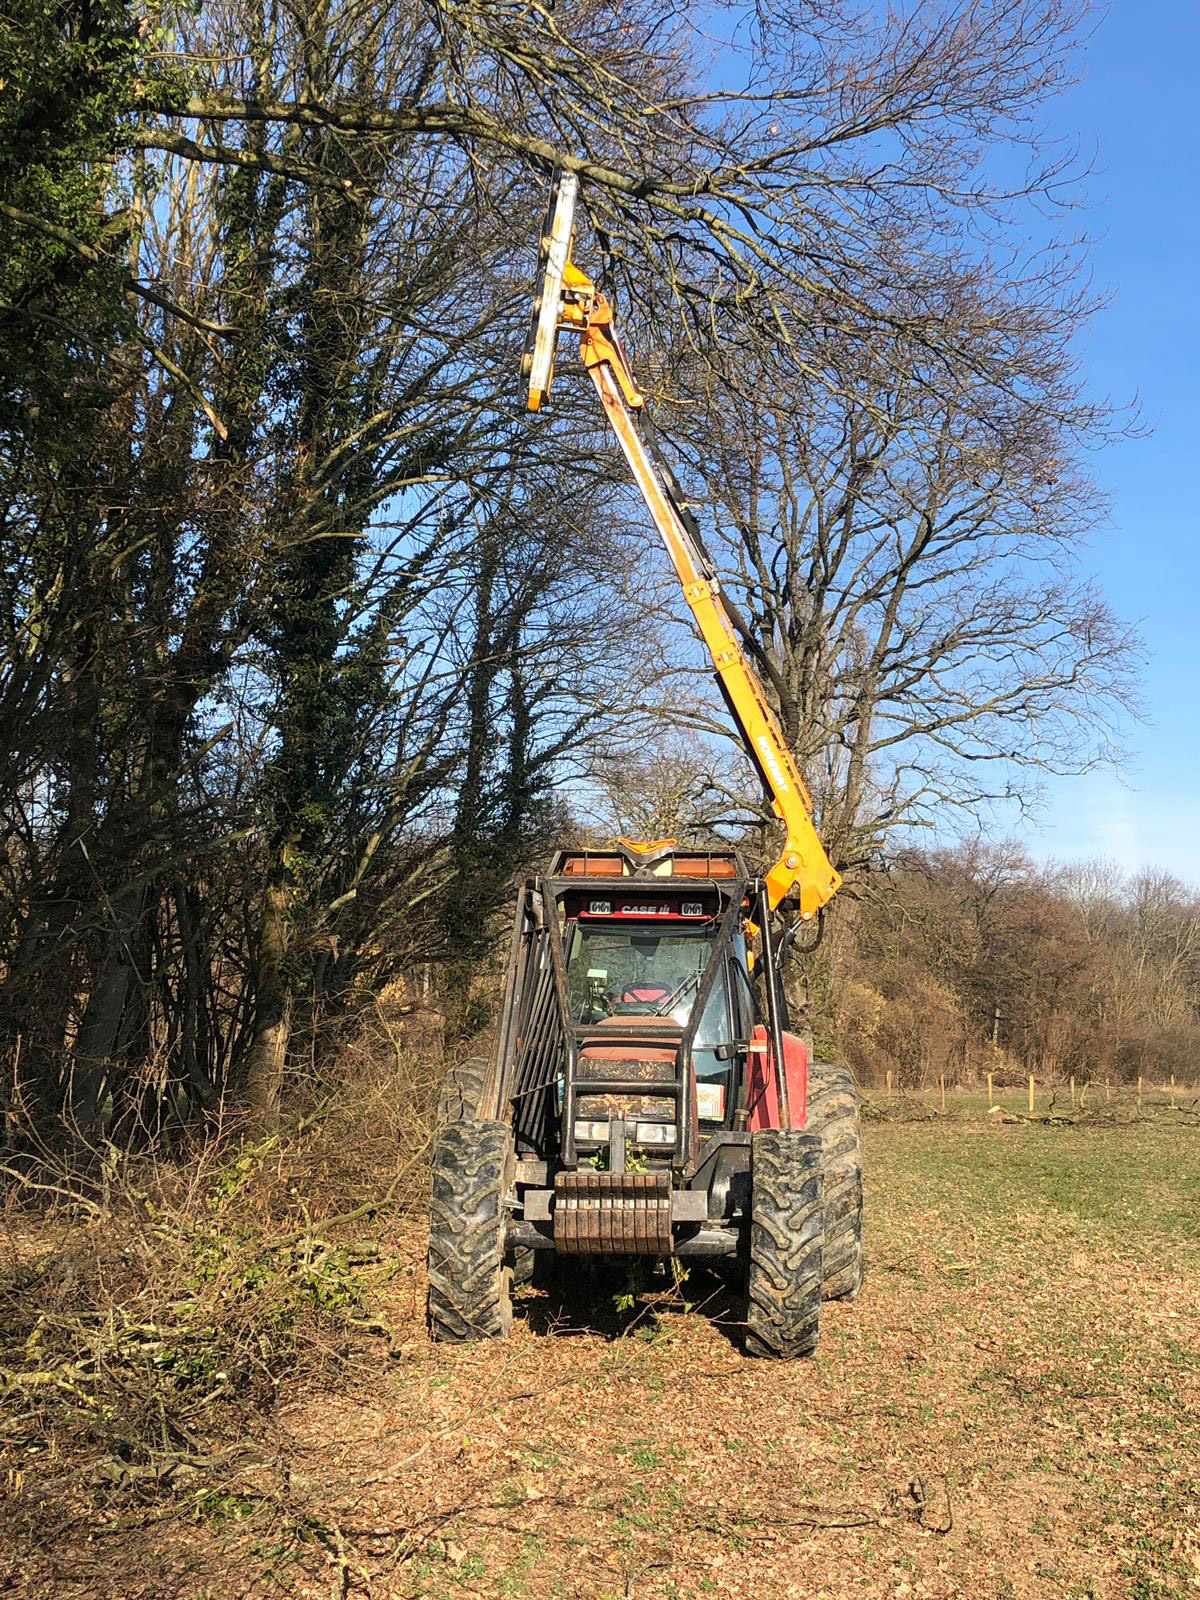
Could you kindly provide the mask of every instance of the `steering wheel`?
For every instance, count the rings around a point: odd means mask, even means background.
[[[623,990],[620,1004],[651,1004],[666,998],[670,992],[667,987],[657,982],[634,982]]]

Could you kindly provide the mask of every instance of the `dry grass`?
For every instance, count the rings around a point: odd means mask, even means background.
[[[421,1208],[436,1082],[433,1069],[423,1076],[372,1042],[358,1045],[356,1059],[340,1061],[336,1085],[311,1085],[309,1113],[281,1135],[253,1138],[235,1125],[220,1129],[194,1150],[154,1159],[100,1149],[85,1172],[22,1174],[10,1168],[0,1229],[0,1439],[19,1485],[34,1471],[43,1492],[88,1481],[147,1494],[186,1482],[221,1482],[229,1437],[240,1434],[246,1414],[270,1414],[284,1384],[325,1368],[355,1341],[389,1332],[370,1310],[398,1269],[392,1237],[398,1216]]]
[[[371,1262],[343,1256],[352,1307],[303,1308],[266,1389],[233,1392],[189,1419],[194,1464],[165,1482],[102,1472],[104,1430],[13,1433],[2,1592],[67,1600],[226,1600],[235,1596],[617,1597],[873,1596],[883,1600],[1191,1600],[1200,1581],[1200,1129],[1164,1118],[1125,1127],[1005,1124],[963,1117],[868,1128],[871,1281],[857,1303],[830,1308],[819,1358],[787,1368],[746,1362],[736,1351],[732,1309],[708,1281],[690,1277],[682,1293],[621,1319],[608,1284],[567,1303],[530,1290],[507,1346],[432,1349],[423,1337],[420,1221],[400,1219]],[[251,1339],[295,1290],[274,1288],[256,1310],[252,1294],[232,1322]],[[57,1264],[72,1250],[61,1217],[36,1248]],[[129,1292],[114,1277],[105,1290],[114,1309]],[[294,1286],[303,1256],[281,1275]]]

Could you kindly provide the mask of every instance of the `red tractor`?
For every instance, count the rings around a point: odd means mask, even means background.
[[[846,1068],[809,1064],[803,1042],[790,1032],[764,881],[749,878],[739,855],[622,843],[611,852],[560,852],[545,875],[528,880],[519,895],[499,1036],[491,1060],[468,1061],[449,1075],[434,1158],[429,1260],[429,1321],[435,1339],[503,1337],[511,1327],[511,1284],[552,1255],[697,1259],[729,1266],[744,1290],[747,1353],[786,1358],[810,1353],[817,1343],[821,1300],[855,1295],[862,1280],[862,1190],[856,1087]]]
[[[779,967],[796,932],[817,915],[842,884],[813,826],[811,799],[742,641],[750,639],[703,551],[698,524],[645,421],[644,402],[617,337],[611,304],[570,258],[578,184],[559,172],[546,221],[525,367],[530,410],[539,411],[550,392],[558,333],[570,329],[707,648],[728,709],[785,835],[778,858],[762,878],[750,877],[738,853],[621,841],[612,850],[563,852],[519,893],[502,1015],[494,1054],[455,1069],[447,1082],[434,1158],[429,1257],[429,1323],[438,1340],[502,1337],[510,1330],[512,1281],[552,1255],[707,1259],[729,1264],[745,1291],[746,1349],[752,1354],[794,1358],[816,1348],[821,1299],[852,1296],[861,1284],[861,1176],[856,1088],[845,1068],[809,1064],[802,1041],[790,1033]]]

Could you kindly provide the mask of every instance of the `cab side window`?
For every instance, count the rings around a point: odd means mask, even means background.
[[[729,964],[733,973],[733,990],[735,1037],[747,1041],[757,1020],[755,1001],[746,969],[740,960],[732,959]]]
[[[717,1054],[718,1047],[727,1045],[731,1037],[730,999],[728,978],[729,962],[723,961],[698,1024],[693,1046],[693,1058],[698,1079],[707,1081],[728,1079],[730,1062]]]

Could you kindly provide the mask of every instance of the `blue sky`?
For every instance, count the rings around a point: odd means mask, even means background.
[[[1119,401],[1136,395],[1151,436],[1114,446],[1095,459],[1098,479],[1113,500],[1110,523],[1093,536],[1087,561],[1119,615],[1138,624],[1150,653],[1143,686],[1148,723],[1129,726],[1130,763],[1122,778],[1104,772],[1051,783],[1040,827],[1021,826],[1019,836],[1038,857],[1108,856],[1130,871],[1149,864],[1200,884],[1200,497],[1195,483],[1200,460],[1200,107],[1196,73],[1200,55],[1200,7],[1192,0],[1117,0],[1086,47],[1081,81],[1051,106],[1047,119],[1051,132],[1077,136],[1085,153],[1096,152],[1085,223],[1096,239],[1092,259],[1097,285],[1113,293],[1112,305],[1097,316],[1082,351],[1091,390]]]

